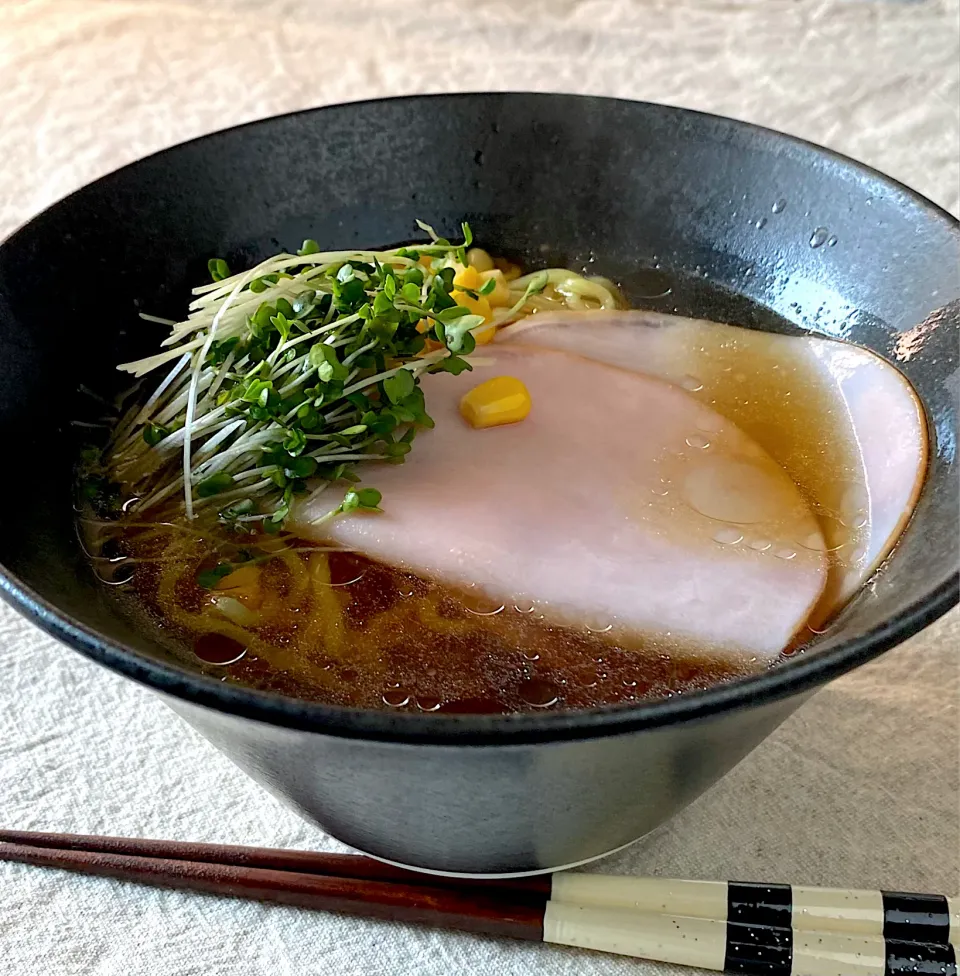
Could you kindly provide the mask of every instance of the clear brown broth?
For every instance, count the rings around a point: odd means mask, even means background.
[[[223,551],[223,530],[208,528],[187,536],[174,529],[149,538],[141,529],[122,530],[111,534],[112,557],[130,557],[131,579],[109,590],[125,611],[147,625],[172,656],[186,666],[233,683],[343,706],[431,712],[511,712],[561,708],[578,709],[688,693],[760,670],[768,664],[685,645],[671,637],[625,635],[558,626],[523,604],[497,607],[476,597],[347,552],[322,552],[294,537],[282,541],[288,552],[260,563],[261,622],[239,634],[232,625],[198,635],[197,624],[212,595],[196,583],[196,573],[215,564]],[[747,332],[736,347],[703,352],[705,389],[696,395],[755,435],[770,422],[770,400],[791,405],[777,422],[785,434],[777,459],[797,482],[821,517],[829,512],[838,489],[850,477],[849,450],[809,375],[792,368],[776,369],[761,333]],[[742,298],[687,279],[669,278],[656,271],[665,294],[653,297],[632,290],[628,275],[620,279],[629,300],[662,311],[740,321],[781,332],[796,331],[781,319]]]
[[[528,605],[499,605],[372,561],[352,552],[297,553],[306,566],[325,559],[331,582],[298,592],[288,565],[277,557],[260,564],[263,600],[259,611],[270,620],[250,630],[246,641],[219,632],[198,635],[182,622],[184,613],[195,614],[211,601],[211,592],[196,584],[196,573],[211,562],[207,541],[198,541],[192,550],[175,556],[176,585],[164,596],[161,578],[172,571],[168,563],[136,562],[133,578],[116,594],[128,611],[147,619],[179,661],[227,681],[306,699],[354,707],[424,711],[489,713],[589,707],[685,693],[752,672],[756,663],[736,662],[690,648],[668,638],[634,639],[552,625]],[[157,546],[141,543],[133,533],[120,544],[123,552],[148,560]],[[285,544],[310,550],[298,539]]]

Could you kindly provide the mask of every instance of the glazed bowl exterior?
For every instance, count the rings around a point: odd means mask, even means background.
[[[543,871],[597,857],[638,839],[673,815],[744,757],[818,686],[883,652],[930,623],[957,601],[958,531],[957,409],[960,233],[955,220],[908,189],[851,160],[780,134],[731,120],[650,104],[565,95],[472,94],[394,99],[337,106],[270,119],[177,146],[107,176],[47,210],[0,245],[0,434],[12,468],[0,482],[0,594],[42,627],[88,657],[151,688],[254,779],[340,840],[381,858],[428,870],[475,874]],[[764,675],[669,700],[585,711],[506,716],[428,715],[352,710],[282,698],[189,672],[165,655],[151,635],[118,613],[88,569],[73,527],[71,477],[77,442],[69,422],[84,410],[79,384],[105,393],[120,388],[113,365],[153,348],[163,331],[138,321],[138,310],[177,318],[211,255],[241,267],[311,236],[329,247],[388,245],[417,237],[416,217],[453,237],[467,218],[480,242],[529,265],[589,266],[615,275],[654,271],[675,283],[669,296],[632,295],[638,304],[768,329],[785,319],[801,329],[867,346],[896,364],[914,385],[926,409],[931,435],[931,468],[916,513],[892,558],[813,650]]]

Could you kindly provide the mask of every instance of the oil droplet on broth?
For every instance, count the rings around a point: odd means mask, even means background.
[[[820,533],[811,533],[797,543],[802,547],[812,551],[826,551],[827,546],[825,541]]]
[[[692,448],[704,450],[710,447],[710,440],[700,433],[690,435],[685,438],[685,443]]]
[[[246,648],[238,641],[224,635],[213,633],[208,633],[201,636],[194,642],[193,651],[196,657],[205,663],[221,666],[225,666],[239,662],[246,654]]]
[[[597,618],[585,623],[584,627],[589,633],[600,634],[609,633],[613,628],[613,623]]]
[[[684,389],[690,392],[697,392],[703,389],[703,382],[696,377],[688,374],[682,377],[680,381],[680,386]]]
[[[406,705],[410,702],[411,697],[409,693],[399,688],[385,691],[382,696],[383,703],[392,707],[402,707]]]
[[[797,554],[796,551],[788,548],[780,548],[775,551],[774,554],[777,558],[784,560],[791,560],[795,558]]]
[[[728,523],[745,524],[764,522],[776,517],[781,510],[781,499],[786,489],[784,482],[775,470],[768,470],[759,464],[724,458],[697,464],[686,476],[683,491],[685,500],[695,510],[705,517]]]
[[[718,414],[712,413],[704,413],[697,419],[696,423],[699,430],[709,433],[718,433],[722,431],[725,423],[724,418]]]
[[[672,281],[665,273],[655,268],[643,268],[632,273],[629,277],[629,290],[632,296],[642,299],[653,299],[665,297],[672,293]]]
[[[735,545],[740,543],[744,538],[742,532],[732,527],[718,529],[713,535],[713,539],[720,544],[725,545]]]
[[[518,693],[524,702],[534,707],[541,708],[549,707],[559,702],[559,691],[553,683],[542,679],[535,678],[521,683],[518,689]]]
[[[434,712],[439,710],[442,703],[440,699],[432,696],[419,696],[415,699],[418,710],[425,712]]]
[[[709,415],[725,418],[766,449],[755,448],[753,457],[741,458],[762,466],[768,455],[798,488],[817,516],[831,567],[824,602],[827,612],[842,590],[842,581],[850,565],[850,553],[867,531],[867,522],[854,529],[852,524],[870,516],[858,446],[844,411],[838,410],[833,388],[824,377],[815,358],[801,353],[798,346],[773,333],[719,326],[690,336],[689,351],[681,369],[700,378],[704,388],[691,395],[712,410]],[[705,515],[738,524],[737,519],[726,519],[709,500],[709,491],[699,492],[694,480],[692,505],[696,508],[698,495],[707,495]],[[772,542],[754,537],[745,544],[759,553],[772,549]],[[750,382],[737,382],[736,375],[746,371]],[[722,448],[720,437],[712,438]],[[707,473],[696,476],[707,481]]]
[[[472,585],[461,592],[460,601],[464,609],[470,613],[479,616],[492,616],[500,613],[506,608],[503,603],[491,597],[480,587],[476,585]]]

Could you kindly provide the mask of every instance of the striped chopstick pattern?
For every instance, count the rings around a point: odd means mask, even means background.
[[[627,878],[582,874],[558,874],[553,877],[552,895],[544,914],[544,940],[614,951],[749,976],[905,976],[911,974],[957,975],[955,946],[960,935],[960,908],[941,895],[812,888],[801,886]]]

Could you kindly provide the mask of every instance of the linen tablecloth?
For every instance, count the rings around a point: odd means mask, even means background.
[[[562,90],[662,101],[743,118],[827,144],[884,170],[956,213],[960,199],[958,104],[958,2],[735,0],[472,0],[268,0],[264,2],[0,0],[0,237],[81,184],[147,153],[211,130],[276,113],[337,101],[411,92],[494,89]],[[825,688],[719,784],[654,836],[601,865],[611,872],[954,892],[958,886],[958,648],[960,621],[955,613],[896,651]],[[0,863],[0,974],[358,976],[519,976],[526,973],[659,976],[682,970],[623,958],[159,890]],[[8,608],[0,606],[0,824],[25,828],[134,835],[333,850],[340,847],[250,782],[151,695],[50,640]]]

